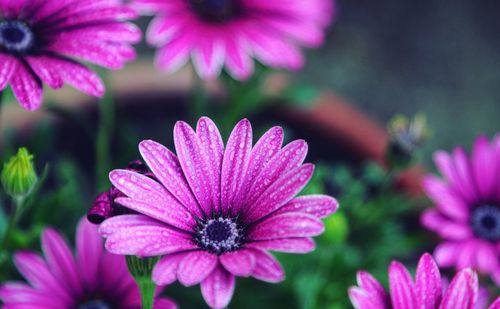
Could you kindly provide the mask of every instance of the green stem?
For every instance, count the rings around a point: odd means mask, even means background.
[[[24,197],[16,197],[18,198],[13,198],[13,207],[12,207],[7,226],[1,243],[0,244],[0,254],[4,253],[8,244],[10,237],[10,235],[15,227],[20,216],[21,210],[24,203]]]
[[[129,271],[134,278],[140,290],[141,295],[142,309],[152,309],[153,305],[156,286],[154,282],[152,281],[151,276],[152,271],[158,259],[157,257],[147,258],[141,258],[134,256],[126,256],[126,260]]]
[[[114,99],[110,87],[106,87],[108,90],[99,104],[99,116],[98,129],[95,146],[96,156],[96,166],[97,186],[98,192],[104,191],[108,186],[109,188],[108,174],[111,168],[111,157],[110,159],[112,136],[115,123],[115,112]],[[109,85],[105,77],[104,78],[105,84]]]

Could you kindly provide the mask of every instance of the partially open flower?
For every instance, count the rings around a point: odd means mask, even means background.
[[[1,176],[1,182],[7,194],[15,198],[23,197],[29,194],[36,184],[38,179],[37,174],[33,165],[33,155],[30,154],[26,148],[19,148],[17,154],[9,159],[9,160],[4,166]]]

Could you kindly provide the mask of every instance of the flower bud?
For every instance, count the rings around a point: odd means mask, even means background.
[[[36,185],[38,178],[32,162],[33,157],[25,147],[20,148],[15,156],[11,157],[7,163],[5,163],[1,174],[1,181],[5,191],[9,195],[14,198],[21,198],[28,195]]]

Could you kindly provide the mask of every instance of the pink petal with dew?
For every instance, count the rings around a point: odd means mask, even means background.
[[[186,64],[189,59],[193,44],[194,44],[194,39],[191,33],[184,32],[180,33],[169,42],[160,48],[157,53],[155,60],[157,67],[169,73],[173,73]]]
[[[460,243],[451,241],[446,241],[439,244],[436,248],[433,255],[437,263],[440,267],[450,267],[456,265],[457,258],[460,248]]]
[[[188,235],[169,228],[156,226],[138,226],[120,230],[108,236],[105,245],[107,250],[114,254],[127,255],[150,256],[156,256],[174,253],[179,251],[196,249],[198,247],[191,240]]]
[[[240,193],[235,197],[233,208],[233,214],[239,213],[240,207],[248,203],[248,197],[250,186],[275,154],[279,151],[283,141],[283,129],[276,126],[267,131],[257,142],[251,151],[251,155],[245,178],[244,183],[241,187]]]
[[[192,193],[186,180],[179,162],[176,156],[168,149],[164,146],[151,140],[145,140],[140,143],[139,148],[141,154],[144,160],[155,176],[161,183],[181,204],[185,206],[190,213],[198,217],[202,218],[202,212],[195,198]]]
[[[14,256],[14,264],[18,270],[34,289],[43,293],[53,293],[57,295],[61,303],[71,304],[72,298],[71,291],[66,290],[64,286],[56,279],[49,269],[47,264],[39,255],[29,252],[17,252]]]
[[[67,308],[67,304],[61,298],[55,297],[53,294],[33,289],[25,284],[17,282],[5,282],[0,287],[0,298],[3,302],[2,309],[35,309],[58,308]]]
[[[301,213],[286,213],[288,214],[283,214],[272,216],[252,227],[247,235],[249,240],[253,241],[262,240],[266,240],[301,237],[307,237],[316,236],[324,232],[324,225],[320,220],[313,216]]]
[[[248,47],[248,43],[245,42],[242,36],[234,32],[237,31],[230,31],[224,39],[225,51],[226,58],[225,59],[226,66],[228,71],[231,76],[238,80],[245,80],[249,78],[253,72],[254,68],[253,60],[250,55],[250,51]]]
[[[446,239],[455,240],[462,240],[467,239],[474,236],[470,227],[470,226],[465,223],[451,221],[446,218],[440,214],[441,213],[434,209],[428,209],[421,215],[421,221],[422,225],[431,230],[434,231],[442,237]]]
[[[201,290],[203,297],[208,305],[212,308],[217,309],[221,309],[227,307],[231,299],[234,292],[235,284],[235,277],[228,272],[222,267],[218,266],[201,284]]]
[[[478,287],[478,281],[476,273],[470,269],[465,269],[456,274],[445,293],[441,304],[440,309],[452,309],[456,308],[467,309],[473,309],[477,299]]]
[[[498,297],[497,297],[493,303],[487,308],[489,309],[500,309],[500,296]]]
[[[212,188],[210,187],[211,181],[213,178],[213,172],[208,161],[208,156],[197,135],[187,123],[180,121],[176,123],[174,130],[174,138],[175,146],[178,158],[183,171],[189,185],[205,214],[211,214],[212,209],[211,200]]]
[[[230,210],[244,182],[244,177],[247,171],[252,147],[252,130],[250,122],[246,119],[243,119],[235,126],[230,136],[225,150],[222,164],[221,183],[221,203],[223,213],[228,213]]]
[[[495,194],[495,188],[497,176],[496,172],[497,170],[497,165],[500,165],[496,159],[495,156],[494,148],[490,146],[489,142],[485,136],[481,136],[477,138],[473,148],[472,159],[472,168],[475,182],[477,185],[477,189],[481,197],[485,199],[493,198]]]
[[[259,241],[255,241],[246,245],[249,247],[267,250],[283,252],[292,253],[309,253],[315,249],[315,242],[310,238],[286,238],[280,239]]]
[[[24,64],[19,63],[17,66],[16,73],[11,76],[10,83],[14,95],[19,102],[23,108],[29,111],[33,111],[37,109],[41,106],[42,102],[42,98],[43,92],[42,84],[39,78],[34,75]]]
[[[67,243],[59,233],[52,229],[48,228],[42,232],[41,243],[42,249],[48,265],[56,280],[63,283],[66,288],[74,295],[80,295],[83,291],[83,287],[78,274],[78,269],[74,258],[72,252]]]
[[[470,202],[476,201],[478,198],[478,194],[475,182],[474,181],[471,168],[471,164],[464,149],[460,148],[456,148],[453,153],[455,166],[455,170],[460,180],[459,184],[461,189],[461,192],[467,199]]]
[[[143,214],[172,225],[189,232],[196,223],[193,217],[186,208],[175,199],[162,185],[148,177],[132,171],[124,170],[115,170],[110,173],[110,179],[114,186],[130,198],[117,198],[114,202],[139,212]]]
[[[358,287],[350,287],[348,290],[348,296],[352,304],[355,309],[372,309],[374,308],[381,309],[388,307],[383,303],[378,302],[378,300],[364,290]]]
[[[210,119],[206,117],[202,117],[198,120],[196,132],[199,138],[202,147],[204,147],[207,154],[210,167],[213,173],[211,179],[212,204],[215,209],[220,209],[221,199],[221,173],[224,150],[224,146],[222,138],[218,129],[214,122]]]
[[[400,263],[394,260],[389,267],[389,283],[391,298],[392,305],[394,309],[408,309],[417,308],[417,304],[416,297],[413,284],[412,279],[409,273],[405,267]]]
[[[100,24],[78,28],[76,30],[68,27],[68,30],[61,29],[57,36],[52,39],[56,40],[78,40],[82,41],[91,40],[120,43],[139,43],[142,37],[142,33],[138,27],[131,23],[111,23],[109,24]]]
[[[63,87],[64,82],[60,75],[58,70],[54,66],[49,64],[50,58],[47,56],[39,55],[41,56],[29,56],[25,58],[31,68],[34,72],[41,80],[52,88],[57,89]]]
[[[247,277],[251,275],[255,266],[256,262],[255,256],[251,250],[245,249],[241,249],[231,252],[226,252],[220,256],[220,261],[223,267],[233,275],[236,276]]]
[[[154,282],[158,285],[169,285],[177,280],[177,271],[180,263],[189,252],[179,252],[181,253],[170,254],[163,257],[158,261],[153,270],[152,274],[152,278]]]
[[[285,278],[285,274],[283,269],[278,261],[270,254],[263,250],[251,248],[254,254],[256,263],[252,273],[253,277],[262,281],[273,283],[277,283],[283,281]]]
[[[0,68],[0,91],[2,91],[8,84],[18,65],[19,65],[18,61],[14,58],[8,55],[0,54],[0,63],[2,63],[2,66]]]
[[[416,273],[415,293],[418,303],[418,308],[437,308],[440,302],[442,295],[442,281],[439,269],[431,255],[427,253],[424,253],[419,261]]]
[[[307,143],[302,140],[297,140],[288,144],[272,157],[272,158],[269,162],[255,178],[252,185],[249,189],[246,203],[251,206],[256,200],[262,196],[262,194],[282,176],[290,171],[291,169],[295,169],[301,166],[307,154],[308,148]]]
[[[103,253],[103,242],[98,232],[98,226],[90,223],[86,218],[82,218],[78,223],[76,239],[76,251],[77,249],[76,259],[80,276],[82,279],[84,286],[87,291],[99,285],[100,275],[101,260]]]
[[[198,39],[192,53],[193,63],[195,70],[202,79],[214,79],[219,75],[223,65],[225,57],[224,51],[225,52],[223,43],[221,39],[217,37],[218,34],[213,33],[212,29],[206,27],[206,25],[198,25],[194,31],[194,32],[198,33]]]
[[[323,218],[328,216],[333,213],[337,210],[339,205],[337,201],[332,197],[325,195],[308,195],[304,196],[301,196],[293,199],[287,203],[277,211],[277,213],[300,212],[306,213],[315,216],[319,218]]]
[[[156,220],[144,215],[138,214],[127,214],[125,215],[115,216],[107,219],[99,225],[98,231],[101,236],[105,237],[109,236],[114,233],[120,232],[121,230],[139,226],[153,226],[164,227],[165,225],[163,222]]]
[[[469,207],[457,193],[447,184],[438,178],[432,175],[429,175],[424,178],[422,185],[427,195],[436,203],[439,210],[449,217],[466,223],[469,219]]]
[[[211,253],[204,251],[194,251],[186,254],[180,262],[178,266],[177,273],[177,277],[180,283],[186,286],[192,286],[197,284],[201,282],[210,275],[217,265],[218,263],[218,257]]]
[[[302,190],[309,181],[312,176],[314,169],[314,165],[310,164],[305,164],[302,166],[291,170],[284,174],[267,189],[254,204],[248,206],[248,212],[243,218],[248,222],[253,222],[266,216],[277,210],[293,198],[298,193]]]
[[[373,303],[377,304],[380,307],[384,307],[387,300],[387,295],[384,289],[380,283],[370,274],[366,272],[360,271],[362,272],[358,272],[356,278],[358,286],[364,290],[367,294]]]

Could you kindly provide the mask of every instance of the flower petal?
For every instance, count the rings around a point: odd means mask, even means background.
[[[494,197],[495,181],[498,177],[496,173],[497,167],[497,163],[494,150],[490,145],[486,137],[484,136],[479,136],[476,141],[473,148],[472,159],[472,170],[479,194],[486,199]]]
[[[18,64],[17,60],[13,57],[4,54],[0,54],[0,63],[2,63],[2,66],[0,68],[0,91],[2,91],[8,84],[18,65]]]
[[[218,259],[216,255],[205,251],[194,251],[186,254],[184,258],[180,262],[177,271],[177,277],[180,283],[186,286],[190,286],[195,285],[201,282],[210,275],[218,263]]]
[[[185,178],[178,159],[171,151],[164,146],[152,140],[145,140],[140,143],[139,148],[141,155],[155,176],[170,193],[194,215],[200,218],[202,217],[202,212],[194,196],[193,195]]]
[[[319,218],[323,218],[333,213],[337,210],[339,205],[337,201],[332,197],[325,195],[308,195],[295,198],[290,201],[278,210],[277,213],[297,212],[301,212],[305,213],[310,214]]]
[[[89,290],[93,287],[97,286],[99,282],[100,263],[103,252],[103,243],[99,235],[97,226],[88,222],[85,217],[80,220],[77,229],[76,242],[77,254],[76,258],[82,280],[85,286]]]
[[[283,252],[292,253],[309,253],[315,249],[315,242],[310,238],[286,238],[282,239],[278,239],[259,241],[252,242],[248,244],[249,247],[253,247],[267,250]]]
[[[478,281],[476,273],[470,269],[464,269],[457,273],[450,284],[447,289],[442,302],[439,308],[442,309],[452,309],[456,308],[469,309],[473,309],[477,298],[478,288]]]
[[[443,216],[435,209],[428,209],[422,214],[421,219],[421,224],[429,229],[435,231],[439,235],[444,238],[454,240],[458,240],[467,239],[473,236],[470,226],[464,223],[460,222],[454,222],[447,219]]]
[[[127,214],[109,218],[102,222],[99,226],[98,232],[102,237],[106,237],[116,232],[119,232],[120,230],[138,226],[156,226],[163,227],[164,223],[160,221],[156,220],[144,215],[138,214]]]
[[[425,252],[420,259],[417,269],[416,274],[415,292],[418,302],[418,308],[436,308],[440,303],[442,295],[442,282],[439,269],[431,255]]]
[[[222,267],[218,266],[206,279],[202,281],[201,286],[201,290],[203,297],[208,305],[212,308],[217,309],[221,309],[227,307],[231,299],[234,292],[235,284],[235,277],[228,272]]]
[[[451,218],[464,222],[468,221],[469,217],[469,211],[468,207],[460,197],[446,184],[435,176],[426,176],[422,183],[424,189],[426,193],[437,205],[438,209]]]
[[[286,213],[272,216],[252,227],[248,234],[248,240],[267,240],[300,237],[309,237],[321,234],[324,230],[324,225],[320,220],[313,216],[301,213]]]
[[[364,290],[367,296],[370,300],[370,302],[376,304],[377,306],[371,308],[381,308],[385,307],[387,299],[387,294],[384,289],[382,285],[370,274],[366,272],[361,271],[358,272],[356,277],[358,286]]]
[[[189,252],[180,252],[182,253],[170,254],[165,256],[160,259],[155,266],[152,273],[152,278],[155,283],[160,286],[167,285],[171,284],[177,280],[177,272],[179,265],[181,261]]]
[[[251,250],[255,256],[255,266],[252,275],[255,278],[266,282],[275,283],[283,281],[285,278],[285,274],[283,269],[278,261],[270,254],[262,250],[252,248]]]
[[[14,95],[19,102],[23,108],[29,111],[33,111],[37,109],[41,106],[42,102],[42,98],[43,92],[42,84],[39,78],[32,73],[24,64],[18,64],[15,74],[11,75],[10,84]]]
[[[434,251],[434,257],[438,265],[442,267],[449,267],[455,265],[459,251],[459,243],[450,241],[448,242],[444,242],[438,245]]]
[[[417,308],[416,300],[413,283],[410,275],[406,268],[400,263],[395,261],[391,263],[389,270],[389,282],[391,298],[392,305],[394,309],[408,309]]]
[[[243,119],[234,128],[229,138],[225,151],[222,165],[221,184],[221,201],[223,213],[227,213],[230,209],[243,183],[249,163],[252,146],[252,129],[250,123],[247,119]]]
[[[225,253],[220,256],[220,261],[222,265],[228,271],[235,276],[247,277],[251,275],[256,263],[254,254],[251,250],[243,249],[239,250]]]
[[[82,291],[82,286],[78,275],[78,271],[75,260],[67,243],[59,233],[54,230],[49,228],[49,229],[44,230],[41,237],[42,247],[48,265],[57,280],[64,283],[65,287],[73,293],[79,295]]]

